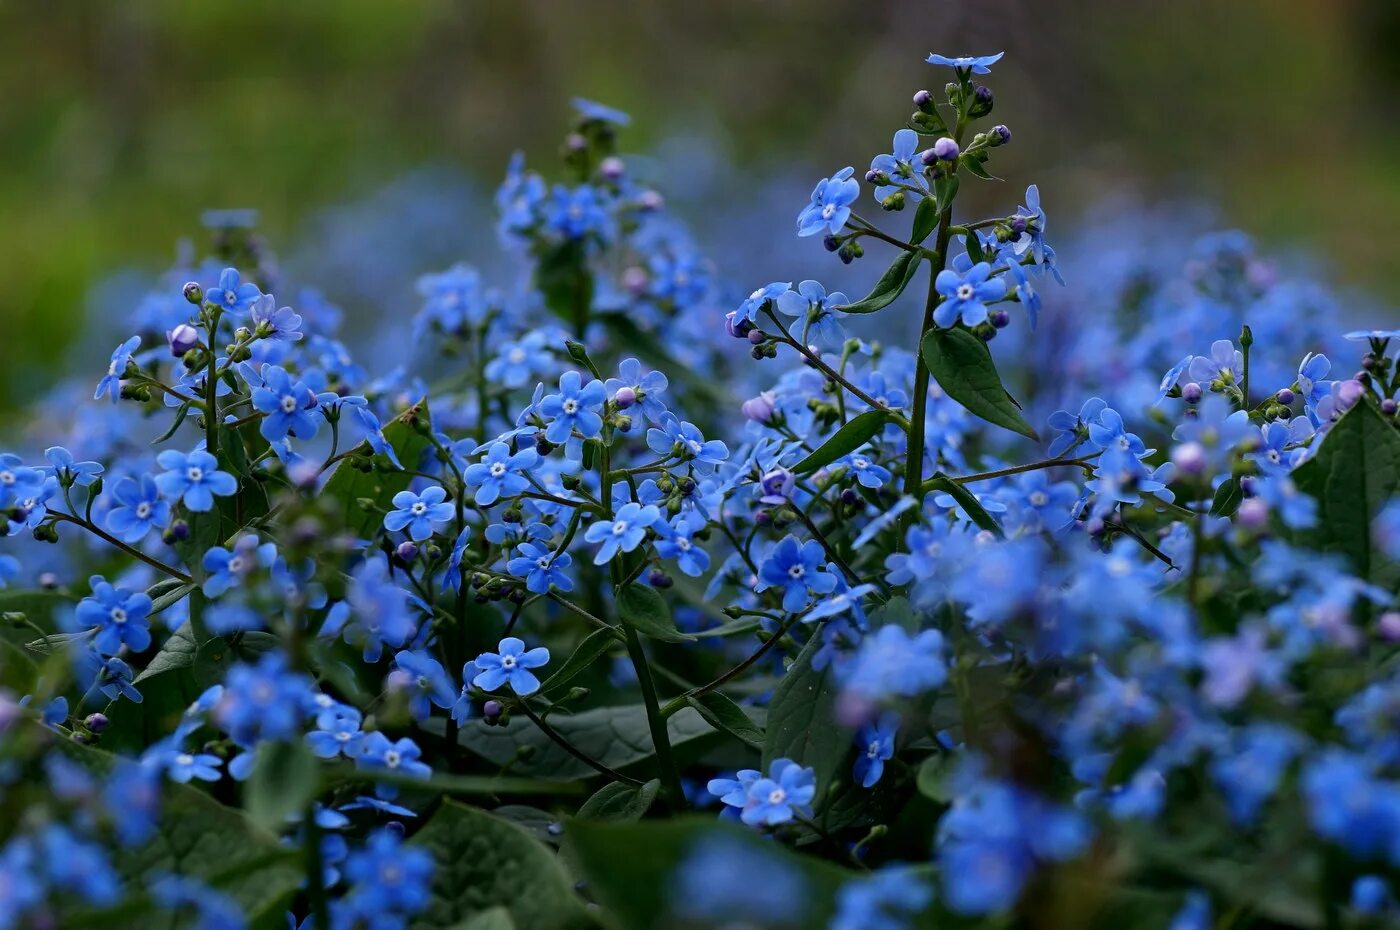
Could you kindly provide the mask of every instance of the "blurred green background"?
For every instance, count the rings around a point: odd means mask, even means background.
[[[92,283],[121,265],[162,269],[205,207],[256,207],[273,245],[326,205],[356,200],[420,165],[453,165],[492,186],[513,148],[552,153],[577,93],[621,107],[635,116],[626,147],[641,151],[678,134],[708,134],[737,168],[733,192],[783,164],[810,163],[824,172],[883,151],[917,87],[940,86],[946,75],[920,63],[925,53],[1009,53],[989,81],[998,94],[998,115],[1017,135],[997,166],[1008,178],[1038,180],[1060,218],[1088,211],[1105,186],[1153,203],[1210,197],[1231,221],[1275,246],[1306,245],[1319,251],[1338,275],[1386,293],[1400,266],[1393,235],[1400,210],[1400,4],[1383,0],[1180,0],[1143,2],[1063,0],[855,3],[848,0],[660,2],[377,0],[201,0],[47,3],[0,0],[0,330],[0,409],[16,404],[50,381],[84,319],[84,297]],[[490,227],[463,216],[471,237],[492,238]]]

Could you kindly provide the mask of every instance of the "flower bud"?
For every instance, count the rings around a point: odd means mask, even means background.
[[[621,179],[625,173],[625,165],[621,158],[614,156],[610,156],[603,159],[599,166],[599,172],[602,177],[609,181],[615,182]]]
[[[638,266],[632,266],[625,271],[622,277],[622,286],[630,295],[639,296],[646,292],[650,280],[646,270]]]
[[[746,337],[751,344],[755,345],[759,345],[766,341],[767,337],[763,331],[757,328],[749,329]]]
[[[485,702],[483,706],[483,717],[487,723],[493,725],[499,720],[502,715],[504,708],[500,701],[492,699]]]
[[[1381,412],[1388,416],[1394,415],[1397,411],[1397,401],[1391,398],[1387,398],[1381,402],[1380,407]]]
[[[774,401],[775,397],[771,391],[764,391],[758,395],[743,402],[740,409],[747,419],[760,424],[765,424],[770,421],[775,411]]]
[[[976,118],[985,116],[992,111],[994,103],[994,95],[991,89],[984,85],[979,85],[974,88],[972,105],[969,109],[969,117]]]
[[[649,212],[656,212],[661,210],[664,206],[664,199],[660,193],[654,190],[648,190],[641,193],[637,199],[637,204],[640,209]]]
[[[1239,506],[1236,517],[1239,524],[1252,529],[1259,529],[1267,525],[1269,512],[1267,503],[1261,498],[1253,497],[1242,502]]]
[[[995,328],[1000,329],[1004,328],[1009,324],[1010,318],[1009,314],[1006,310],[998,308],[992,311],[989,315],[990,321]]]
[[[1285,388],[1277,392],[1276,396],[1278,403],[1284,406],[1291,406],[1295,399],[1295,394],[1291,389]]]
[[[648,574],[648,583],[653,587],[663,589],[670,588],[674,583],[672,578],[664,571],[658,568],[654,568]]]
[[[1203,395],[1203,390],[1199,384],[1195,382],[1188,382],[1182,386],[1182,393],[1183,399],[1189,403],[1198,403],[1201,399]]]
[[[834,235],[827,234],[823,239],[823,247],[830,252],[834,252],[841,248],[841,240]]]
[[[109,721],[106,715],[98,711],[87,716],[84,721],[84,725],[95,734],[100,734],[107,728]]]
[[[184,297],[188,302],[197,306],[203,301],[203,291],[201,286],[198,282],[192,281],[184,285],[182,291]]]
[[[181,357],[199,344],[199,333],[194,327],[186,323],[182,323],[167,332],[167,340],[171,354],[176,357]]]
[[[1347,410],[1356,404],[1365,394],[1365,386],[1357,380],[1347,380],[1339,383],[1337,389],[1339,410]]]
[[[1377,627],[1382,637],[1392,642],[1400,640],[1400,611],[1387,611],[1380,616],[1377,621]]]
[[[921,89],[914,94],[913,99],[913,103],[922,110],[932,105],[933,101],[931,93],[925,89]]]
[[[1171,460],[1178,470],[1186,474],[1199,475],[1204,471],[1206,460],[1205,450],[1198,442],[1188,442],[1175,447],[1171,454]]]
[[[44,572],[39,575],[37,580],[40,587],[46,590],[53,590],[57,588],[59,584],[58,576],[52,572]]]
[[[952,161],[956,159],[960,153],[960,149],[956,141],[950,137],[942,137],[935,142],[931,150],[937,160]],[[926,159],[924,164],[931,164]]]
[[[991,129],[989,135],[988,144],[993,147],[1006,144],[1011,141],[1011,132],[1008,127],[1003,124],[998,124]]]
[[[411,541],[407,541],[400,542],[395,551],[396,556],[403,562],[408,563],[413,561],[417,556],[419,552],[418,546]]]
[[[622,386],[615,394],[614,401],[617,407],[624,410],[633,407],[637,401],[637,396],[634,388],[627,386]]]

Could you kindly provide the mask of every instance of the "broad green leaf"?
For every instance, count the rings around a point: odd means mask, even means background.
[[[1295,470],[1292,476],[1297,488],[1318,500],[1317,527],[1305,535],[1306,543],[1322,551],[1340,553],[1348,559],[1357,575],[1393,590],[1400,581],[1400,570],[1372,545],[1371,523],[1381,508],[1400,493],[1400,434],[1377,413],[1368,399],[1350,408],[1325,436],[1314,457]]]
[[[650,808],[658,793],[660,786],[659,779],[653,779],[638,787],[621,782],[611,782],[603,786],[580,807],[576,815],[579,819],[624,822],[634,822],[640,820]]]
[[[946,213],[951,207],[952,201],[956,197],[960,183],[957,174],[951,174],[938,179],[934,183],[934,192],[937,199],[940,213]]]
[[[926,758],[918,769],[916,783],[920,793],[934,801],[945,804],[951,803],[953,799],[951,780],[955,766],[946,755],[939,753]]]
[[[548,308],[565,323],[573,327],[575,336],[582,336],[583,323],[587,320],[592,306],[595,287],[593,274],[588,267],[586,249],[581,241],[569,241],[552,248],[540,257],[534,271],[534,283]]]
[[[681,632],[676,628],[670,609],[665,600],[654,588],[637,583],[632,583],[623,586],[618,593],[617,600],[618,613],[622,623],[648,637],[669,642],[686,642],[694,640],[693,636]]]
[[[845,762],[851,750],[852,732],[836,723],[835,707],[836,687],[828,668],[819,671],[812,666],[813,657],[822,642],[820,636],[813,636],[775,688],[768,711],[762,755],[762,768],[766,773],[775,759],[788,758],[814,769],[816,775],[817,807],[821,807],[832,784],[845,767]]]
[[[597,629],[588,635],[579,645],[562,666],[543,682],[540,689],[542,695],[558,690],[589,668],[618,642],[618,633],[610,629]]]
[[[374,456],[374,468],[367,473],[355,468],[351,461],[342,461],[325,485],[322,494],[339,501],[348,528],[363,537],[371,537],[382,526],[382,513],[364,511],[358,503],[361,498],[370,499],[382,506],[387,506],[395,494],[408,488],[413,476],[407,471],[417,468],[424,451],[432,444],[423,431],[430,430],[430,415],[428,405],[424,398],[382,428],[385,439],[393,449],[406,470],[395,469],[383,456]],[[361,449],[367,453],[370,447],[365,442]]]
[[[969,518],[981,528],[990,532],[999,538],[1003,536],[1002,528],[980,503],[974,494],[962,485],[941,472],[937,472],[923,483],[923,492],[938,491],[950,494]]]
[[[974,263],[980,263],[987,260],[979,236],[975,230],[969,230],[964,237],[964,240],[968,256]]]
[[[841,426],[834,435],[793,467],[794,471],[800,474],[807,474],[815,471],[858,449],[877,435],[890,420],[890,412],[883,409],[873,409],[860,414]]]
[[[245,809],[255,824],[274,832],[284,826],[288,818],[303,811],[321,791],[320,762],[301,740],[290,742],[268,742],[258,746],[253,768],[245,787]]]
[[[962,165],[968,172],[981,179],[986,180],[1001,180],[988,172],[982,160],[975,155],[963,155],[960,160]]]
[[[412,923],[414,930],[427,930],[457,925],[498,908],[505,908],[516,926],[533,930],[584,930],[598,926],[584,908],[554,853],[515,823],[447,799],[411,843],[432,853],[435,863],[429,904]]]
[[[594,769],[574,758],[554,743],[527,718],[514,716],[506,727],[491,727],[480,721],[471,721],[459,732],[459,742],[467,750],[498,766],[510,764],[512,774],[565,779],[595,778],[597,774]],[[583,753],[615,769],[624,770],[655,755],[645,710],[641,704],[594,708],[577,714],[556,713],[549,716],[548,724]],[[691,707],[677,711],[666,722],[672,747],[677,749],[703,738],[717,736],[716,731]],[[527,758],[518,758],[517,753],[526,746]]]
[[[1211,516],[1224,517],[1231,516],[1236,513],[1243,498],[1241,483],[1237,477],[1232,476],[1220,484],[1214,494],[1212,504],[1209,511]]]
[[[854,875],[815,856],[801,856],[759,836],[755,831],[718,821],[712,815],[626,823],[569,821],[563,838],[571,862],[577,863],[587,887],[619,930],[656,930],[685,927],[738,927],[773,928],[777,926],[740,907],[717,914],[714,899],[691,897],[678,889],[697,853],[723,856],[731,851],[759,864],[755,882],[780,874],[790,879],[794,894],[791,902],[783,902],[786,928],[826,928],[834,906],[836,891]]]
[[[686,697],[686,703],[695,708],[707,722],[716,728],[730,734],[745,743],[755,748],[762,748],[764,732],[745,712],[740,706],[719,691],[711,691],[700,695]]]
[[[912,280],[919,268],[922,251],[904,251],[900,253],[874,286],[869,294],[861,300],[849,305],[837,306],[833,309],[852,314],[873,313],[886,307],[898,298]]]
[[[920,244],[933,232],[937,225],[939,216],[936,204],[932,198],[925,196],[919,202],[915,210],[911,236],[911,242],[916,245]]]
[[[177,579],[169,579],[154,585],[146,592],[152,599],[152,605],[148,616],[154,616],[164,611],[189,595],[198,587],[194,583],[182,583]]]
[[[930,372],[946,394],[975,415],[989,422],[1038,441],[1037,433],[1023,418],[1017,404],[1003,386],[986,343],[967,330],[960,328],[930,330],[925,336],[922,345],[922,356]]]

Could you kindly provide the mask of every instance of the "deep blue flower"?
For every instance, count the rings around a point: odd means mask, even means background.
[[[730,454],[728,448],[722,440],[706,440],[697,426],[682,420],[667,412],[662,416],[658,427],[647,430],[647,445],[657,455],[672,456],[684,462],[691,462],[695,472],[700,475],[710,475],[715,467],[725,462]]]
[[[285,369],[273,366],[264,366],[262,373],[262,385],[252,387],[251,395],[254,409],[265,414],[260,424],[260,434],[270,442],[278,442],[290,435],[298,439],[312,439],[318,431],[319,420],[311,414],[317,407],[317,395],[302,381],[293,381]]]
[[[482,460],[467,467],[464,473],[466,485],[476,487],[474,499],[477,504],[488,507],[502,497],[515,497],[530,488],[528,473],[540,463],[540,456],[533,447],[527,447],[518,452],[512,454],[508,442],[496,442],[491,444]]]
[[[453,519],[455,512],[453,504],[446,501],[447,493],[441,486],[431,485],[418,494],[408,490],[399,492],[392,498],[393,508],[384,517],[383,525],[388,531],[397,532],[406,528],[411,539],[416,542],[423,542]]]
[[[660,520],[660,510],[654,505],[644,505],[634,502],[630,502],[617,510],[612,518],[606,518],[593,522],[585,532],[585,541],[602,544],[594,558],[594,564],[601,565],[607,563],[619,552],[630,552],[643,542],[648,530]]]
[[[575,430],[586,439],[597,436],[603,427],[600,412],[606,399],[606,390],[601,380],[593,379],[584,385],[578,371],[567,371],[560,377],[558,393],[546,395],[539,401],[539,410],[542,415],[551,419],[545,433],[546,439],[557,446],[567,442]]]
[[[113,496],[118,504],[109,511],[105,520],[106,526],[113,534],[126,543],[135,543],[145,538],[151,530],[163,528],[170,520],[170,504],[161,498],[155,479],[148,474],[142,473],[139,478],[123,477],[113,489]]]
[[[996,63],[1004,56],[1005,52],[999,52],[993,55],[949,57],[940,54],[932,53],[926,58],[926,63],[953,68],[961,72],[965,71],[975,74],[990,74],[990,66]]]
[[[668,388],[668,380],[663,372],[654,370],[644,371],[638,359],[630,357],[622,360],[619,366],[619,377],[606,380],[605,387],[609,398],[622,410],[630,410],[635,404],[649,421],[657,422],[666,411],[665,403],[659,398]],[[634,417],[632,431],[638,427],[640,421]]]
[[[900,721],[896,713],[884,713],[873,723],[864,724],[857,733],[855,740],[857,755],[854,765],[854,776],[864,788],[870,788],[881,780],[885,763],[894,755],[895,739]]]
[[[988,315],[987,303],[1000,300],[1006,296],[1006,282],[1000,277],[990,278],[992,268],[987,262],[974,264],[964,275],[952,269],[945,269],[939,273],[935,281],[936,290],[944,298],[934,312],[934,322],[941,327],[950,327],[960,320],[966,325],[974,326],[986,320]]]
[[[755,322],[759,313],[768,302],[775,301],[784,294],[791,290],[791,282],[772,282],[753,291],[740,305],[735,312],[735,318],[751,323]]]
[[[486,363],[485,374],[488,380],[510,388],[519,388],[528,383],[534,372],[548,370],[555,362],[549,350],[551,342],[549,334],[543,330],[531,330],[515,341],[508,341],[501,343],[495,355]]]
[[[800,321],[801,325],[800,339],[805,344],[817,343],[834,348],[844,344],[846,335],[840,321],[837,308],[848,304],[849,300],[845,294],[839,291],[828,294],[820,283],[814,280],[803,280],[797,288],[782,294],[776,300],[777,310]]]
[[[890,696],[913,697],[939,686],[947,679],[947,668],[943,653],[943,638],[939,630],[927,630],[911,635],[897,624],[887,624],[861,641],[859,649],[843,673],[844,690],[867,700],[878,701]]]
[[[890,483],[892,479],[891,471],[873,461],[868,452],[857,451],[839,460],[836,464],[846,467],[855,478],[862,486],[873,489],[882,487]]]
[[[60,446],[53,446],[45,450],[45,456],[50,464],[44,469],[45,473],[58,479],[63,486],[75,485],[86,487],[94,483],[105,470],[100,463],[93,461],[77,462],[68,450]]]
[[[905,127],[894,134],[891,154],[877,155],[871,162],[869,171],[881,173],[889,179],[889,183],[876,186],[874,193],[876,200],[882,202],[891,195],[902,191],[908,203],[917,203],[928,192],[922,180],[922,165],[918,162],[919,136],[914,130]]]
[[[837,578],[825,568],[826,554],[819,541],[810,540],[800,543],[794,535],[787,535],[775,546],[761,564],[755,589],[760,592],[774,587],[783,591],[782,606],[786,612],[795,613],[803,609],[814,595],[830,594],[836,588]]]
[[[107,372],[99,382],[93,399],[99,399],[105,394],[109,394],[114,405],[120,398],[120,384],[132,355],[139,346],[141,341],[139,336],[133,336],[115,349],[111,356]]]
[[[679,514],[667,522],[657,521],[654,526],[658,533],[656,545],[657,552],[662,558],[675,561],[678,567],[683,573],[692,577],[700,577],[710,567],[710,555],[694,540],[694,535],[705,527],[706,523],[703,517],[692,512]]]
[[[276,543],[260,543],[256,534],[248,533],[239,537],[230,548],[212,547],[204,553],[201,564],[207,574],[202,589],[207,598],[216,598],[239,583],[259,566],[270,568],[276,562],[277,552]]]
[[[529,670],[543,666],[551,660],[549,650],[543,647],[536,647],[526,651],[524,641],[514,637],[506,637],[500,641],[497,653],[486,652],[478,655],[474,662],[478,672],[472,681],[473,685],[485,691],[495,691],[508,683],[517,696],[526,697],[540,688],[539,679]]]
[[[234,268],[223,269],[216,286],[206,291],[204,297],[205,303],[220,307],[224,312],[241,313],[248,310],[260,295],[258,287],[251,282],[243,283],[239,272]]]
[[[421,749],[413,740],[407,737],[392,741],[382,733],[377,731],[367,734],[361,745],[356,761],[358,766],[368,769],[380,769],[419,778],[429,778],[432,773],[431,767],[420,761]]]
[[[299,342],[304,336],[301,332],[302,318],[290,307],[276,308],[276,302],[272,295],[262,295],[254,301],[251,311],[254,336],[281,342]]]
[[[806,237],[825,231],[833,235],[841,231],[851,214],[851,204],[859,197],[860,184],[852,178],[854,168],[847,166],[833,175],[818,182],[811,195],[810,202],[801,212],[797,220],[798,236]]]
[[[597,191],[586,183],[571,190],[563,185],[556,185],[552,191],[546,223],[551,230],[567,239],[578,240],[592,234],[607,237],[610,220]]]
[[[526,579],[526,589],[537,594],[544,594],[552,587],[564,592],[573,590],[573,582],[566,571],[572,563],[572,556],[565,552],[556,553],[547,546],[527,541],[517,546],[518,556],[509,560],[506,567],[511,574]]]
[[[571,102],[582,118],[611,124],[620,127],[630,126],[631,119],[629,115],[622,111],[582,97],[574,97]]]
[[[773,826],[790,821],[800,812],[807,812],[816,791],[816,778],[814,768],[805,768],[788,758],[778,758],[771,764],[768,777],[760,777],[748,785],[745,802],[740,817],[743,822],[752,826]]]
[[[201,513],[214,507],[214,496],[229,496],[237,493],[238,485],[234,476],[218,469],[217,459],[206,451],[200,450],[184,453],[174,450],[165,450],[157,457],[157,462],[165,471],[154,479],[162,495],[173,500],[181,500],[189,510]]]
[[[1181,376],[1192,363],[1195,356],[1188,355],[1167,371],[1159,384],[1157,392],[1153,401],[1154,406],[1165,398],[1170,390],[1177,385]]]
[[[1077,416],[1061,409],[1050,416],[1048,423],[1056,435],[1047,451],[1050,458],[1057,458],[1064,455],[1089,438],[1089,426],[1098,423],[1100,414],[1107,408],[1107,403],[1100,398],[1093,397],[1084,402]]]
[[[431,706],[435,705],[443,709],[450,709],[455,701],[454,687],[451,679],[441,664],[427,652],[422,650],[405,651],[396,654],[394,661],[397,671],[404,676],[410,695],[409,702],[410,712],[417,721],[427,719],[431,714]]]
[[[365,735],[361,730],[362,715],[352,706],[337,704],[318,713],[315,723],[317,728],[307,734],[306,739],[308,744],[318,757],[329,759],[342,756],[348,759],[356,759],[360,754]]]
[[[399,927],[408,925],[408,918],[422,911],[431,899],[431,880],[436,865],[429,850],[405,844],[394,830],[380,828],[371,832],[360,849],[352,851],[347,857],[344,869],[346,879],[351,885],[351,891],[339,903],[347,910],[340,912],[334,926],[369,926]]]
[[[143,652],[150,644],[151,639],[147,617],[152,605],[152,599],[144,593],[114,586],[97,574],[90,579],[92,594],[80,601],[75,611],[75,618],[81,626],[97,628],[93,644],[100,653],[108,656],[115,655],[124,644],[135,652]]]

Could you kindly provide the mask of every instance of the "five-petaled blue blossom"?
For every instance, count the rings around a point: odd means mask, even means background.
[[[854,169],[849,166],[818,182],[811,195],[810,202],[801,212],[797,220],[798,234],[801,238],[825,231],[833,235],[841,231],[851,214],[851,204],[859,197],[860,185],[853,177]]]
[[[999,52],[993,55],[948,57],[940,54],[932,53],[926,58],[926,63],[953,68],[959,71],[967,71],[973,74],[990,74],[990,66],[996,63],[1004,56],[1005,52]]]
[[[410,538],[415,542],[423,542],[453,519],[455,512],[453,504],[446,501],[447,493],[441,486],[431,485],[418,494],[408,490],[396,493],[392,500],[394,508],[385,515],[383,523],[387,531],[396,532],[407,529]]]
[[[986,320],[988,316],[987,303],[1000,300],[1006,296],[1006,283],[1001,277],[991,278],[992,269],[989,263],[983,262],[974,265],[963,275],[952,269],[945,269],[939,273],[935,281],[935,288],[943,298],[934,312],[934,322],[941,327],[951,327],[960,320],[968,326],[974,326]]]
[[[44,473],[56,478],[63,486],[75,485],[85,487],[92,485],[105,470],[100,463],[93,461],[78,462],[68,450],[60,446],[54,446],[45,450],[45,456],[49,463]]]
[[[270,442],[277,442],[289,436],[299,439],[312,439],[318,431],[319,420],[312,415],[318,404],[317,395],[302,381],[294,381],[285,369],[274,366],[265,366],[262,373],[262,385],[252,387],[252,401],[254,409],[264,414],[260,426],[260,434]]]
[[[218,469],[218,461],[213,455],[201,450],[184,453],[174,450],[165,450],[157,457],[157,462],[165,471],[156,477],[156,484],[162,495],[172,500],[181,500],[190,511],[201,512],[210,510],[214,505],[214,496],[231,496],[237,492],[237,481],[233,475]]]
[[[661,518],[658,506],[629,502],[617,510],[612,518],[605,518],[592,523],[585,532],[585,539],[590,543],[602,543],[594,558],[594,564],[601,565],[607,563],[619,552],[630,552],[643,542],[648,530]]]
[[[233,267],[223,269],[216,286],[205,292],[204,299],[206,303],[220,308],[225,312],[240,313],[248,310],[261,294],[256,284],[242,282],[240,273]]]
[[[551,657],[548,648],[538,647],[527,650],[523,641],[515,637],[506,637],[500,641],[497,653],[486,652],[478,655],[474,662],[478,672],[472,680],[473,685],[485,691],[495,691],[508,683],[516,695],[523,697],[532,694],[540,688],[540,680],[529,670],[547,665]]]
[[[755,779],[748,786],[739,819],[752,826],[773,826],[791,821],[799,813],[806,813],[816,792],[816,778],[814,769],[802,766],[786,757],[773,760],[768,776]]]
[[[880,781],[884,771],[885,763],[894,755],[895,739],[899,725],[899,716],[893,713],[884,713],[877,720],[860,727],[855,739],[857,755],[854,765],[854,776],[864,788],[870,788]]]
[[[420,761],[421,749],[411,738],[404,737],[395,741],[376,731],[367,734],[360,746],[356,761],[360,767],[373,770],[380,769],[413,777],[426,778],[432,774],[431,767]]]
[[[145,538],[151,530],[163,528],[170,520],[170,504],[161,498],[155,479],[144,472],[139,478],[123,477],[113,489],[112,493],[118,505],[112,508],[106,516],[106,526],[113,534],[126,543],[135,543]]]
[[[567,371],[560,377],[558,393],[543,396],[538,405],[540,413],[551,419],[544,436],[549,442],[559,445],[569,440],[575,430],[586,439],[598,435],[602,427],[601,409],[606,399],[606,389],[600,380],[594,379],[584,384],[578,371]]]
[[[253,303],[251,313],[254,337],[283,342],[294,342],[302,339],[303,335],[300,331],[303,319],[290,307],[276,308],[276,302],[272,295],[261,295]]]
[[[97,627],[93,643],[99,653],[108,656],[116,655],[123,645],[137,652],[143,651],[150,645],[151,639],[147,617],[152,605],[152,599],[144,593],[114,586],[96,574],[90,580],[92,594],[80,601],[75,611],[75,618],[81,626]]]
[[[755,290],[742,302],[734,313],[735,320],[742,320],[750,323],[754,323],[762,309],[771,301],[775,301],[783,295],[791,290],[791,282],[772,282]]]
[[[680,420],[672,414],[667,413],[662,416],[658,427],[647,430],[647,443],[650,449],[658,455],[675,457],[682,461],[690,463],[697,474],[708,475],[719,465],[728,459],[729,451],[727,446],[722,440],[707,440],[694,424]]]
[[[540,462],[540,455],[530,446],[512,454],[507,442],[496,442],[491,444],[482,460],[467,467],[464,472],[464,479],[467,485],[476,487],[474,499],[478,505],[489,506],[502,497],[512,497],[525,491],[531,486],[527,475]]]
[[[572,556],[565,552],[556,553],[547,546],[526,540],[517,546],[518,556],[507,561],[506,569],[510,574],[526,578],[526,589],[533,593],[544,594],[552,587],[564,592],[573,590],[573,582],[566,571],[572,563]]]
[[[662,558],[675,561],[677,566],[683,573],[692,577],[700,577],[710,566],[710,556],[693,537],[705,526],[705,520],[696,513],[681,513],[668,522],[659,521],[653,525],[659,535],[656,544],[657,552]]]
[[[891,153],[875,156],[870,165],[870,171],[889,179],[889,183],[877,185],[874,191],[875,199],[882,202],[895,193],[903,192],[909,202],[916,203],[925,196],[926,188],[921,180],[922,165],[918,162],[919,136],[913,129],[903,128],[894,133]]]
[[[113,351],[106,374],[99,382],[94,395],[95,400],[109,393],[113,404],[117,402],[120,396],[120,383],[135,351],[139,346],[141,341],[139,336],[132,336]]]
[[[760,566],[755,590],[760,592],[773,587],[783,592],[782,608],[791,614],[803,609],[814,595],[830,594],[836,587],[838,578],[825,568],[826,555],[821,543],[816,540],[801,542],[794,535],[788,535],[775,545]]]
[[[830,347],[840,346],[845,341],[845,333],[838,316],[838,308],[847,304],[849,300],[845,294],[839,291],[828,294],[823,286],[815,280],[803,280],[795,290],[789,290],[777,298],[776,305],[779,311],[800,321],[801,327],[801,339],[805,345],[814,341]]]

